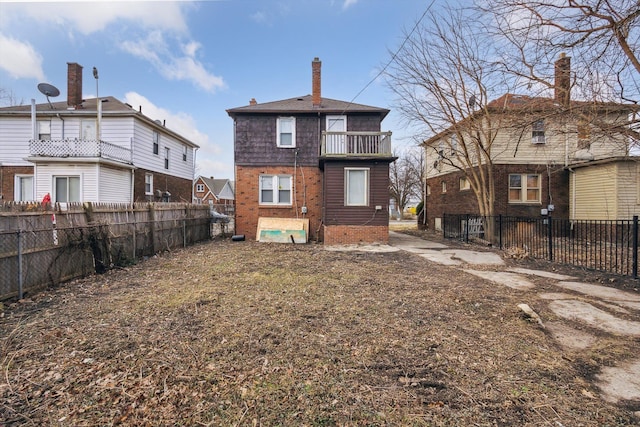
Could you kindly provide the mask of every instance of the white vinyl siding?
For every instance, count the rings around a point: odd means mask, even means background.
[[[29,142],[33,137],[32,129],[30,119],[0,118],[0,163],[4,166],[33,166],[33,164],[25,160],[29,155]]]
[[[131,170],[126,170],[101,167],[99,170],[99,202],[106,202],[120,203],[125,202],[131,202],[131,196],[132,192],[131,183]]]

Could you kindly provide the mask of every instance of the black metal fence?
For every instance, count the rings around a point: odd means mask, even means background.
[[[459,215],[445,214],[442,221],[443,234],[445,238],[456,238],[466,242],[479,241],[497,246],[502,250],[512,251],[521,256],[547,260],[627,276],[638,277],[638,216],[634,216],[632,220],[597,220],[593,221],[581,220],[555,219],[550,216],[535,218],[505,216],[501,215],[488,217],[473,215]]]
[[[132,264],[141,258],[151,256],[161,251],[187,246],[212,237],[211,213],[208,206],[172,203],[123,205],[109,204],[86,204],[68,205],[63,210],[59,205],[42,207],[37,204],[0,204],[0,300],[16,296],[21,298],[25,292],[31,292],[50,285],[55,285],[68,280],[106,271],[110,268]]]

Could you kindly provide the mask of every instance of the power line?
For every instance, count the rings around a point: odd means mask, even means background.
[[[394,53],[391,58],[379,72],[355,95],[342,112],[341,115],[343,115],[354,101],[356,99],[379,77],[385,72],[388,67],[395,59],[406,43],[410,38],[431,8],[435,2],[435,0],[432,0],[423,13],[419,19],[415,24],[412,29],[409,33],[404,39],[399,47]]]

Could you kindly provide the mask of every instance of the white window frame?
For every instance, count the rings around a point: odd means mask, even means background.
[[[546,143],[545,130],[545,123],[544,119],[540,119],[532,122],[532,144],[542,144]]]
[[[296,148],[296,121],[295,117],[290,116],[288,117],[278,117],[277,122],[277,139],[276,143],[277,147],[282,148]],[[281,129],[283,121],[291,121],[291,144],[287,144],[283,145],[281,139]]]
[[[446,181],[442,181],[441,184],[441,191],[442,193],[446,193],[447,191],[447,185]]]
[[[528,173],[521,174],[509,174],[508,179],[508,203],[513,204],[541,204],[542,182],[542,175],[538,174]],[[533,188],[528,188],[528,176],[536,176],[537,178],[538,186]],[[526,196],[529,190],[537,190],[537,194],[538,196],[536,200],[528,200]],[[520,176],[520,187],[512,186],[511,179],[512,176]],[[520,194],[519,199],[512,199],[511,194],[512,190],[518,190]]]
[[[205,190],[205,185],[201,183],[197,183],[199,184],[196,184],[196,192],[204,192]]]
[[[186,145],[184,145],[183,148],[183,161],[185,161],[186,163],[187,159],[188,149]]]
[[[460,191],[466,191],[471,189],[469,179],[466,177],[461,177],[459,181],[460,183]]]
[[[80,175],[54,175],[53,178],[53,195],[52,200],[56,203],[61,203],[82,202],[82,180]],[[57,184],[59,179],[67,179],[66,187],[66,191],[67,195],[66,200],[59,200],[57,192]],[[71,200],[70,194],[69,179],[78,179],[78,195],[77,200]]]
[[[35,201],[35,180],[34,175],[20,174],[16,174],[14,180],[14,201]],[[23,194],[23,182],[26,178],[31,180],[31,194],[27,195]]]
[[[344,186],[345,190],[344,197],[344,206],[369,206],[369,202],[370,198],[369,194],[370,190],[370,168],[365,168],[349,167],[344,169]],[[358,201],[352,201],[350,197],[351,191],[351,183],[350,176],[351,172],[360,172],[364,171],[364,184],[363,193],[364,199],[362,202]]]
[[[293,197],[293,186],[292,175],[282,174],[279,175],[275,174],[264,174],[259,176],[259,205],[282,206],[291,206]],[[288,180],[289,201],[281,202],[280,199],[280,191],[282,184]],[[263,191],[271,191],[271,201],[263,201]],[[271,188],[263,188],[263,183],[265,184],[269,181]]]
[[[170,157],[170,149],[169,147],[165,147],[164,150],[164,169],[168,170],[170,165],[169,161]]]
[[[51,140],[51,121],[49,120],[38,120],[37,124],[38,128],[38,140]]]
[[[145,195],[153,195],[154,188],[153,187],[153,174],[151,173],[145,173]]]
[[[152,136],[152,149],[153,154],[157,155],[159,154],[160,136],[159,132],[158,132],[154,130]]]
[[[96,119],[85,119],[81,120],[80,133],[80,139],[83,140],[90,141],[97,140],[97,128]]]

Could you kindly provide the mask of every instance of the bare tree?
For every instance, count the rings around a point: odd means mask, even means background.
[[[20,99],[20,100],[17,99],[13,91],[13,90],[8,89],[0,87],[0,107],[9,106],[15,106],[24,104],[24,100]]]
[[[399,155],[396,151],[393,156],[398,157],[396,161],[390,164],[390,184],[389,188],[390,196],[395,202],[396,207],[401,215],[404,210],[410,201],[422,196],[423,189],[422,181],[424,173],[424,157],[422,149],[411,149]]]
[[[502,114],[493,114],[493,110],[487,105],[490,98],[507,91],[506,82],[499,69],[492,61],[496,54],[492,41],[483,29],[477,26],[479,20],[469,14],[469,10],[446,9],[444,13],[432,15],[416,26],[394,58],[386,73],[388,85],[397,96],[395,106],[407,123],[422,131],[424,136],[430,136],[425,143],[427,154],[427,172],[432,175],[456,170],[466,177],[476,197],[480,215],[489,216],[494,215],[495,186],[493,173],[494,143],[501,128],[507,125]]]
[[[487,17],[484,21],[489,23],[488,32],[493,35],[501,52],[500,64],[506,73],[531,89],[543,91],[554,87],[553,72],[549,67],[562,51],[572,58],[572,92],[584,103],[567,105],[579,120],[589,124],[595,131],[603,136],[620,135],[625,142],[637,146],[640,142],[639,126],[640,122],[637,106],[640,100],[640,5],[637,0],[477,0],[478,7]],[[603,108],[608,108],[607,114],[603,114]]]

